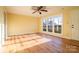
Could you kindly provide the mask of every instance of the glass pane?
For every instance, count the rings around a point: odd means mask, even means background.
[[[55,24],[54,29],[55,33],[61,33],[61,25],[57,25],[57,27]]]
[[[61,29],[62,23],[62,19],[59,15],[59,18],[58,16],[54,18],[54,32],[57,33],[61,33]]]
[[[62,25],[62,17],[60,15],[59,20],[59,25]]]
[[[62,18],[63,17],[59,16],[59,22],[58,29],[58,33],[61,33],[62,25]]]
[[[54,20],[54,25],[58,25],[59,24],[58,21],[59,20],[58,17],[55,17]]]
[[[52,19],[50,17],[48,20],[48,32],[52,32]]]
[[[46,31],[46,20],[43,20],[43,31]]]

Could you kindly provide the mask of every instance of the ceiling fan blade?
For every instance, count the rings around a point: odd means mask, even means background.
[[[36,13],[38,10],[37,10],[32,13],[32,14]]]
[[[49,12],[46,10],[42,10],[40,11]]]
[[[38,11],[42,9],[43,7],[44,6],[39,6],[37,9]]]

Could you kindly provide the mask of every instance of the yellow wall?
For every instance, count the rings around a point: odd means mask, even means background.
[[[45,17],[40,18],[42,19],[43,18],[48,18],[46,17],[53,16],[63,14],[63,34],[61,36],[62,37],[71,39],[71,33],[72,35],[70,25],[71,24],[70,21],[71,21],[70,18],[70,12],[73,10],[79,10],[79,7],[68,7],[70,8],[65,8],[60,10],[57,12],[53,14],[50,14]],[[42,31],[42,24],[40,19],[40,33],[41,32],[45,33]],[[57,36],[55,34],[46,32],[48,34],[54,35]],[[60,37],[60,35],[58,36]],[[55,11],[54,10],[54,12],[55,12]]]
[[[7,16],[7,27],[8,35],[15,35],[22,34],[35,33],[39,31],[39,27],[38,29],[39,25],[39,18],[34,17],[30,16],[21,15],[13,14],[8,13]]]

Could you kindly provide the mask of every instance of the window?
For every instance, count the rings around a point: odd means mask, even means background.
[[[46,31],[46,20],[44,18],[43,23],[43,31]]]
[[[62,27],[62,17],[58,16],[55,16],[54,19],[54,32],[57,33],[61,33]]]
[[[43,19],[43,31],[50,32],[57,33],[61,34],[62,32],[62,16],[60,15],[58,16],[52,16],[46,19]]]
[[[52,32],[52,27],[53,23],[52,18],[49,18],[48,21],[48,32]]]

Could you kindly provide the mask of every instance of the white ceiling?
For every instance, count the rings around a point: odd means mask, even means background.
[[[57,11],[63,9],[61,8],[65,8],[61,6],[46,6],[46,10],[48,10],[48,12],[42,12],[42,14],[40,14],[37,12],[33,14],[31,13],[35,11],[33,9],[32,11],[32,6],[7,6],[6,9],[7,12],[10,13],[19,14],[26,15],[39,17],[40,16],[45,16],[49,14],[51,14],[57,12]]]

